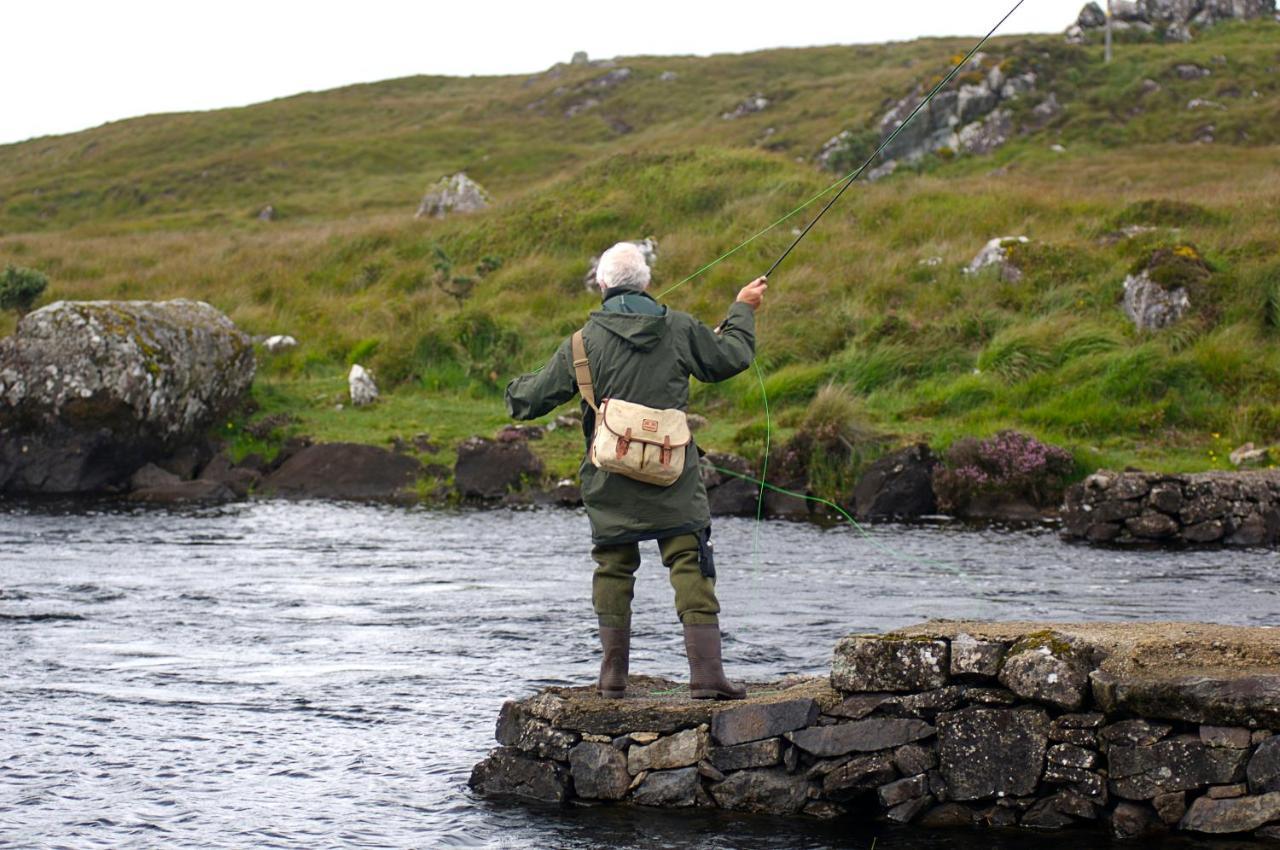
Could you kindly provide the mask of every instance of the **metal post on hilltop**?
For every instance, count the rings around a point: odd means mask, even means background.
[[[1112,0],[1107,0],[1106,9],[1105,42],[1105,63],[1110,64],[1112,60]]]

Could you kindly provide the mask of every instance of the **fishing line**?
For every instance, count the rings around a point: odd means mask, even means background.
[[[1018,0],[1014,5],[927,94],[856,170],[838,180],[762,230],[659,294],[661,298],[697,277],[819,200],[838,186],[839,190],[795,238],[769,268],[764,277],[770,277],[845,192],[892,143],[905,128],[970,61],[1016,11],[1024,4],[1025,0]],[[941,562],[905,555],[881,544],[868,531],[843,509],[831,501],[786,490],[767,483],[767,469],[772,440],[772,425],[766,386],[758,360],[753,360],[765,414],[765,446],[760,478],[756,479],[714,466],[721,473],[758,484],[757,509],[753,531],[752,556],[753,568],[758,566],[759,538],[766,489],[830,507],[852,524],[858,532],[876,548],[894,558],[948,569],[963,577],[963,570]]]
[[[817,202],[838,188],[836,192],[770,266],[764,277],[770,277],[841,197],[885,151],[910,123],[959,73],[1004,24],[1026,1],[1018,0],[1013,6],[916,105],[912,110],[857,169],[840,178],[775,221],[658,294],[658,300],[698,277]],[[758,485],[756,518],[753,533],[753,566],[757,564],[759,548],[759,531],[763,516],[763,507],[766,490],[826,506],[835,511],[853,526],[873,547],[896,559],[946,569],[962,577],[966,575],[963,570],[943,562],[902,553],[882,544],[847,512],[832,501],[778,487],[767,482],[768,461],[772,443],[772,424],[765,381],[757,359],[752,358],[765,413],[765,449],[759,479],[719,467],[712,467],[722,474]]]

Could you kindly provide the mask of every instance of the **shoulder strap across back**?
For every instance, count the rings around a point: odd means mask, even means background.
[[[572,337],[571,344],[575,377],[580,394],[592,409],[598,413],[599,409],[596,403],[591,373],[583,338],[583,330],[578,330]]]

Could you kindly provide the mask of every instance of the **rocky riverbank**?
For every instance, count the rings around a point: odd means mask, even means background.
[[[280,411],[246,427],[269,452],[238,454],[222,444],[227,417],[246,410],[257,361],[250,341],[227,317],[205,303],[178,300],[166,302],[57,302],[26,316],[0,346],[0,496],[118,495],[140,502],[167,503],[265,497],[494,506],[581,505],[576,481],[551,475],[537,446],[558,430],[551,455],[576,450],[583,420],[570,412],[545,425],[506,425],[491,437],[473,435],[452,448],[420,435],[409,441],[396,437],[389,448],[348,442],[316,443],[298,435],[279,442],[291,416]],[[771,451],[768,466],[771,487],[760,505],[756,466],[743,457],[713,450],[705,455],[701,469],[713,516],[833,517],[832,503],[862,521],[919,519],[943,514],[958,519],[1024,523],[1062,520],[1065,537],[1095,544],[1273,546],[1280,542],[1280,471],[1251,471],[1174,475],[1099,472],[1067,489],[1076,464],[1070,452],[1014,431],[958,440],[938,456],[924,442],[890,449],[880,437],[848,433],[839,404],[831,422],[808,423]],[[863,464],[859,452],[870,445],[875,461]],[[704,429],[707,419],[692,414],[691,420]],[[1266,458],[1265,449],[1246,454]]]
[[[991,623],[936,621],[884,635],[851,635],[836,646],[829,678],[754,684],[745,703],[711,703],[688,700],[675,683],[633,675],[625,700],[602,700],[589,688],[548,688],[534,696],[504,704],[497,725],[498,748],[474,769],[470,785],[482,796],[510,796],[555,803],[604,801],[663,808],[707,808],[828,819],[872,816],[924,828],[1014,826],[1036,829],[1105,829],[1122,838],[1176,831],[1280,839],[1280,734],[1280,638],[1274,630],[1180,623],[1134,624]]]

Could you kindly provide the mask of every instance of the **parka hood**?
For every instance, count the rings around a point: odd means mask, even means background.
[[[623,340],[636,350],[646,352],[653,350],[665,336],[668,330],[668,315],[649,315],[633,313],[621,313],[597,311],[590,314],[590,321]]]

